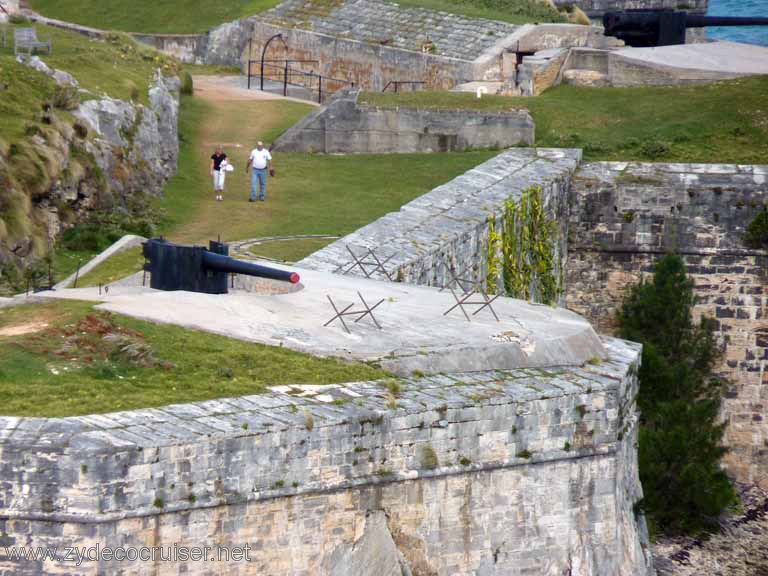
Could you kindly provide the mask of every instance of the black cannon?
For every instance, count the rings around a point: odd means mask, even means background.
[[[143,244],[143,254],[147,262],[143,268],[151,273],[150,287],[167,291],[181,290],[214,294],[228,294],[228,274],[240,274],[265,278],[297,284],[300,278],[297,273],[268,267],[234,259],[228,256],[228,245],[211,240],[209,249],[202,246],[185,246],[172,243],[162,239],[151,239]]]
[[[603,14],[604,35],[615,37],[624,41],[626,45],[634,47],[646,47],[685,44],[686,28],[700,28],[710,26],[743,26],[768,25],[768,18],[748,17],[730,17],[708,16],[665,9],[647,10],[640,9],[608,12]]]

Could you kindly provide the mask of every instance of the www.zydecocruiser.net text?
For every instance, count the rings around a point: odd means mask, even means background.
[[[104,547],[98,544],[88,547],[4,547],[5,559],[12,561],[52,561],[70,563],[79,566],[86,562],[233,562],[250,562],[251,546],[247,544],[239,547],[205,546],[180,546],[176,545],[151,547]]]

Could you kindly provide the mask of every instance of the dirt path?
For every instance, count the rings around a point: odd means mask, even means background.
[[[268,146],[282,132],[312,109],[306,102],[243,88],[239,79],[234,77],[195,76],[193,80],[195,87],[195,97],[203,100],[209,105],[209,112],[203,120],[198,139],[195,144],[193,165],[179,168],[196,171],[193,187],[187,192],[195,198],[196,209],[191,219],[185,223],[172,235],[175,240],[186,243],[200,243],[220,236],[227,240],[243,239],[259,235],[265,219],[269,219],[271,212],[280,202],[279,158],[274,158],[279,177],[268,181],[268,203],[249,204],[250,176],[245,172],[246,162],[250,151],[258,140],[263,140]],[[223,202],[215,202],[209,170],[211,155],[218,144],[222,145],[235,170],[227,174]]]
[[[247,88],[247,80],[241,76],[207,76],[193,76],[193,81],[195,88],[195,94],[210,102],[291,101],[318,107],[317,103],[279,95]]]

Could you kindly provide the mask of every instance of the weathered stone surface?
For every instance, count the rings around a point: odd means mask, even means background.
[[[591,87],[598,86],[604,86],[608,84],[607,76],[603,73],[598,71],[588,70],[570,69],[563,74],[563,82],[570,85]]]
[[[599,365],[541,370],[488,371],[404,380],[394,407],[388,389],[379,383],[281,387],[268,394],[121,413],[63,419],[0,418],[0,536],[5,546],[195,546],[200,545],[251,546],[251,563],[218,563],[214,573],[292,575],[331,574],[332,560],[352,569],[374,552],[392,553],[387,534],[414,574],[577,574],[585,576],[645,576],[651,573],[643,526],[636,524],[631,505],[641,497],[634,455],[638,346],[608,338],[609,359]],[[59,560],[40,564],[13,562],[0,547],[0,569],[20,575],[62,573],[211,574],[211,564],[190,562],[86,562],[76,567]],[[385,551],[368,545],[377,541],[387,543]],[[435,458],[424,460],[427,446]]]
[[[650,275],[657,259],[670,250],[682,254],[695,288],[697,299],[694,316],[704,314],[716,320],[717,334],[726,351],[718,370],[733,381],[733,389],[724,400],[723,417],[728,424],[724,441],[731,449],[725,458],[729,471],[744,483],[757,482],[766,487],[768,464],[765,448],[768,437],[768,423],[765,417],[765,402],[768,397],[768,340],[762,337],[768,308],[768,257],[764,251],[747,250],[742,241],[747,226],[768,200],[768,166],[701,164],[659,164],[615,162],[584,164],[574,180],[570,224],[567,306],[591,319],[601,331],[612,331],[616,312],[627,287]]]
[[[411,576],[410,569],[397,548],[387,525],[387,518],[382,510],[366,514],[362,536],[352,544],[344,544],[336,549],[330,559],[329,573],[335,576],[358,576],[362,574],[369,576]]]
[[[449,13],[419,8],[402,7],[396,4],[380,0],[342,0],[331,5],[304,0],[287,0],[258,16],[265,21],[289,28],[300,27],[322,34],[367,42],[381,43],[393,48],[421,52],[424,45],[430,42],[434,47],[430,52],[436,55],[464,60],[474,60],[504,37],[513,33],[517,27],[503,22],[481,19],[473,19]]]
[[[342,153],[377,153],[441,152],[488,148],[505,148],[521,144],[532,145],[534,141],[534,122],[526,110],[500,113],[489,113],[470,111],[403,108],[392,109],[372,107],[358,104],[359,90],[349,90],[338,93],[327,106],[314,112],[284,133],[275,143],[275,151]]]
[[[130,176],[141,183],[126,185],[126,189],[142,187],[146,191],[155,193],[159,192],[164,182],[176,172],[178,156],[178,111],[179,81],[175,78],[166,78],[159,71],[149,92],[150,107],[111,98],[92,99],[85,102],[74,112],[100,137],[95,143],[88,143],[102,170],[108,174],[113,173],[116,161],[112,148],[119,147],[133,165],[144,169],[132,171]],[[120,179],[115,179],[114,185],[121,186]]]

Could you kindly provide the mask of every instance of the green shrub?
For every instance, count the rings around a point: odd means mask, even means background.
[[[641,412],[639,447],[640,476],[645,496],[641,506],[656,529],[666,534],[693,533],[716,527],[716,517],[735,500],[735,493],[719,462],[727,450],[720,445],[725,426],[717,420],[725,383],[712,374],[721,352],[715,341],[711,320],[704,318],[696,325],[691,318],[691,309],[694,303],[693,284],[687,277],[683,260],[679,256],[667,255],[658,262],[652,282],[637,284],[629,292],[618,315],[619,336],[644,344],[639,374],[640,388],[637,401]]]
[[[748,247],[756,249],[768,249],[768,210],[765,209],[752,220],[747,229],[745,237],[745,243]]]
[[[64,110],[70,111],[75,109],[81,104],[77,87],[66,85],[64,86],[57,86],[51,98],[51,103],[53,107]]]
[[[62,247],[75,251],[83,251],[100,252],[107,248],[121,237],[119,231],[112,229],[106,229],[96,224],[83,224],[69,229],[62,233],[60,240]]]
[[[664,142],[655,140],[651,140],[642,144],[640,151],[643,156],[651,160],[654,160],[662,158],[668,155],[671,150],[670,146]]]
[[[184,71],[182,75],[180,92],[184,95],[193,95],[194,91],[194,86],[192,77],[188,71]]]

